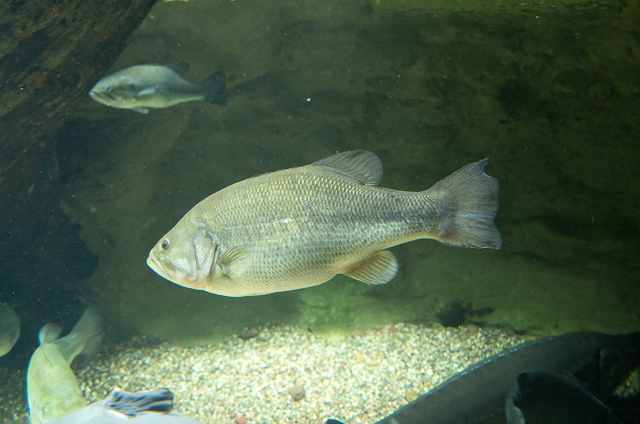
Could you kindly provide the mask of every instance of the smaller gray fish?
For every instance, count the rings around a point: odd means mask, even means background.
[[[20,321],[18,316],[15,312],[9,305],[0,302],[0,357],[5,355],[12,349],[19,337],[20,333]]]
[[[104,400],[96,402],[50,423],[51,424],[172,424],[200,424],[199,422],[171,411],[173,404],[173,393],[165,388],[134,393],[130,393],[116,388]]]
[[[116,72],[98,81],[89,93],[92,99],[107,106],[122,109],[131,109],[144,114],[149,113],[149,108],[164,108],[188,101],[204,100],[213,104],[226,105],[225,86],[225,75],[220,71],[213,74],[199,84],[188,82],[181,77],[189,68],[188,64],[182,62],[168,65],[148,64],[129,67]]]

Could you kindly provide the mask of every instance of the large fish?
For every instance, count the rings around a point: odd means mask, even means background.
[[[60,326],[53,324],[47,324],[40,330],[39,337],[40,346],[36,350],[30,360],[27,371],[27,398],[30,424],[40,424],[55,420],[87,405],[86,401],[70,365],[74,358],[79,354],[90,354],[96,350],[100,342],[102,331],[102,320],[95,308],[90,306],[83,314],[70,333],[62,338],[58,338],[62,330]]]
[[[192,208],[150,251],[147,264],[159,275],[179,285],[220,295],[238,297],[292,290],[319,285],[340,273],[369,284],[385,284],[395,277],[398,267],[396,258],[386,248],[421,238],[433,238],[449,245],[499,249],[501,238],[493,222],[498,206],[498,181],[483,173],[487,159],[465,166],[424,192],[407,192],[376,187],[382,176],[382,163],[376,155],[368,151],[352,151],[334,155],[309,165],[265,174],[236,183],[211,195]]]
[[[131,109],[144,114],[149,113],[149,108],[166,108],[180,103],[197,100],[204,100],[211,103],[222,105],[226,104],[225,85],[225,75],[220,71],[216,72],[199,84],[194,84],[185,80],[181,77],[188,69],[188,64],[182,62],[165,66],[156,64],[137,65],[116,72],[98,81],[89,93],[92,99],[104,105],[122,109]]]
[[[547,371],[532,371],[519,374],[514,385],[508,395],[505,402],[507,424],[623,424],[621,420],[615,416],[612,410],[588,390],[588,386],[570,374]]]
[[[18,316],[15,312],[9,305],[0,302],[0,357],[5,355],[12,349],[20,335],[20,321]]]
[[[134,393],[130,393],[116,388],[104,399],[69,414],[51,423],[52,424],[200,424],[199,422],[171,411],[173,406],[173,393],[167,389],[159,389]]]
[[[640,332],[615,336],[592,332],[575,332],[559,336],[533,340],[488,358],[451,377],[431,390],[377,423],[382,424],[473,424],[505,416],[505,399],[510,408],[508,396],[519,375],[530,371],[578,374],[584,374],[583,378],[593,382],[591,388],[598,394],[609,394],[627,378],[640,361]],[[511,417],[517,416],[512,409]],[[570,409],[576,405],[566,405]]]

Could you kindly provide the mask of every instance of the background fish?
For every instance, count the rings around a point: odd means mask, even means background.
[[[147,114],[150,108],[163,108],[190,101],[199,100],[205,100],[210,103],[222,105],[226,104],[225,85],[225,75],[220,71],[213,74],[199,84],[189,82],[180,77],[188,70],[188,63],[177,63],[165,66],[156,64],[137,65],[120,70],[98,81],[89,93],[92,99],[104,105],[122,109],[132,109],[141,113]]]
[[[199,422],[171,411],[173,404],[173,393],[166,388],[149,391],[131,393],[118,389],[114,389],[107,398],[71,413],[51,423],[52,424],[120,424],[124,423],[137,424],[199,424]]]
[[[12,349],[19,337],[20,333],[20,321],[18,316],[15,312],[9,305],[0,302],[0,357],[5,355]]]
[[[279,171],[241,181],[215,193],[197,204],[150,251],[147,263],[155,272],[176,284],[225,296],[250,296],[297,289],[318,285],[341,273],[369,284],[385,284],[395,277],[398,265],[393,253],[382,249],[421,238],[433,238],[449,245],[499,249],[501,238],[493,222],[498,206],[498,181],[483,172],[487,159],[466,166],[424,192],[407,192],[375,187],[382,178],[382,163],[376,155],[367,151],[353,151],[338,154],[306,166]]]
[[[47,324],[40,330],[39,337],[40,346],[36,350],[30,360],[27,371],[27,398],[30,424],[39,424],[52,421],[86,406],[86,401],[77,381],[70,367],[71,362],[79,354],[90,354],[96,351],[100,343],[102,332],[102,320],[96,309],[90,306],[83,314],[70,333],[62,338],[58,338],[62,330],[60,326],[53,324]]]

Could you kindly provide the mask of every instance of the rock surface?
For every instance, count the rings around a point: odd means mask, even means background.
[[[95,270],[97,259],[79,238],[77,229],[62,212],[59,206],[59,180],[55,141],[57,132],[72,113],[75,102],[83,98],[98,78],[117,58],[155,0],[115,0],[107,2],[99,0],[53,0],[31,1],[9,0],[0,4],[0,118],[0,196],[2,203],[0,210],[0,270],[0,292],[10,302],[12,296],[20,299],[27,315],[36,310],[46,316],[48,305],[53,305],[55,298],[69,296],[64,301],[60,300],[51,314],[61,314],[77,294],[72,293],[73,283],[85,278]],[[46,291],[46,299],[40,300]]]

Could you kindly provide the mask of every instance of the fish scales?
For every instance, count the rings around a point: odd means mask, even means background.
[[[353,263],[353,259],[361,256],[363,250],[370,253],[387,247],[389,243],[398,244],[428,235],[437,224],[438,211],[434,207],[432,213],[419,215],[417,211],[428,201],[423,194],[385,190],[373,186],[359,185],[353,180],[319,168],[311,169],[298,168],[278,172],[254,179],[249,179],[229,187],[205,200],[193,210],[193,215],[202,215],[209,226],[217,230],[222,241],[244,244],[251,243],[264,255],[279,256],[278,247],[286,247],[288,254],[300,253],[296,261],[312,263],[317,259],[306,254],[316,253],[318,258],[331,258],[344,266]],[[358,252],[345,252],[342,259],[336,256],[336,245],[346,250],[358,248]]]
[[[403,206],[416,203],[418,195],[386,192],[370,186],[359,185],[338,175],[334,178],[322,169],[295,169],[267,175],[257,181],[249,180],[230,187],[218,196],[214,195],[194,210],[194,214],[203,216],[207,225],[217,230],[221,243],[229,245],[242,244],[253,246],[254,260],[264,264],[260,269],[248,270],[246,280],[259,282],[270,288],[278,283],[280,288],[305,280],[311,284],[330,278],[343,268],[391,244],[398,244],[419,237],[419,223],[403,210]]]
[[[409,192],[375,187],[381,176],[382,168],[367,175],[366,167],[362,169],[344,164],[332,157],[307,166],[283,170],[250,178],[227,187],[201,201],[151,250],[147,264],[159,274],[178,284],[227,296],[245,296],[291,290],[318,285],[341,273],[371,284],[382,284],[391,280],[397,272],[397,260],[386,248],[421,238],[442,238],[443,232],[451,223],[451,208],[446,187],[436,187],[423,192]],[[351,156],[354,161],[366,163],[376,157],[373,153],[357,151],[335,155],[339,159]],[[497,206],[497,180],[490,195],[492,212],[488,213],[492,235],[500,238],[492,222]],[[483,164],[475,164],[474,172],[492,183],[496,180],[482,173]],[[184,273],[175,272],[191,255],[192,259]],[[163,242],[181,253],[164,252]],[[464,240],[450,244],[469,245]],[[344,166],[344,170],[327,165]],[[485,244],[475,247],[497,247]]]

